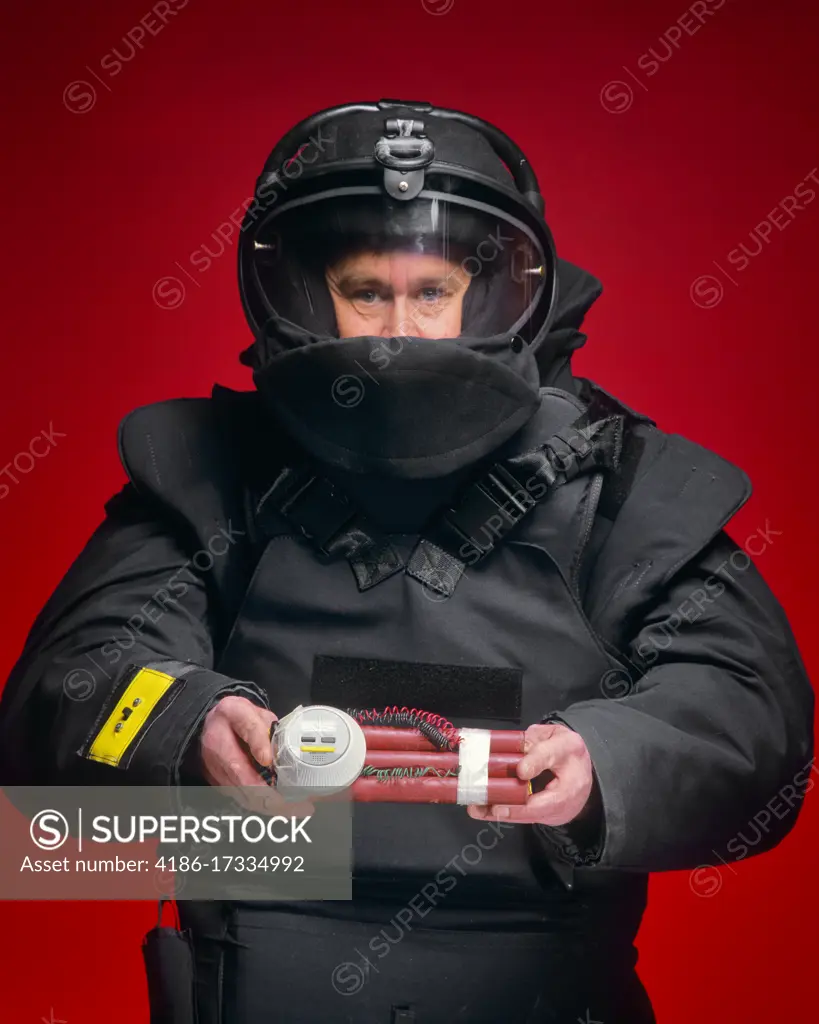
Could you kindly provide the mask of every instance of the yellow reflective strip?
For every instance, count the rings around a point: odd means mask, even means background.
[[[299,751],[306,752],[335,752],[335,746],[301,746]]]
[[[172,675],[152,669],[143,668],[133,678],[121,698],[96,736],[86,756],[89,759],[117,766],[129,746],[135,738],[158,702],[176,680]],[[123,712],[126,707],[131,707],[131,714],[123,719]],[[116,726],[121,723],[122,728],[117,732]],[[133,706],[136,699],[140,702]]]

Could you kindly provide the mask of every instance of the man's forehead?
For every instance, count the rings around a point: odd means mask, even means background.
[[[432,279],[438,280],[451,274],[458,265],[438,255],[400,252],[386,253],[359,253],[341,260],[332,271],[334,275],[348,282],[357,282],[364,283],[372,281],[403,280],[423,281]]]
[[[339,261],[337,266],[341,268],[376,267],[380,269],[384,267],[412,268],[428,266],[440,267],[453,265],[452,261],[437,253],[422,253],[398,250],[390,251],[364,251],[350,254]]]

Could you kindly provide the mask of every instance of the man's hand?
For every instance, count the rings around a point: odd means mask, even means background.
[[[532,780],[546,770],[555,775],[541,792],[531,794],[525,805],[513,806],[495,805],[491,806],[469,805],[468,814],[478,820],[494,820],[502,818],[521,823],[539,823],[552,826],[564,825],[577,817],[587,804],[593,785],[593,774],[591,758],[583,740],[576,732],[559,723],[531,725],[525,732],[524,755],[517,767],[517,775],[523,780]]]
[[[251,757],[264,767],[272,766],[271,725],[279,719],[275,714],[243,697],[227,696],[221,700],[208,712],[201,732],[200,755],[204,777],[212,786],[229,787],[261,787],[257,795],[238,789],[235,799],[248,809],[269,814],[308,815],[314,812],[312,805],[305,803],[289,803],[262,779],[252,762]]]

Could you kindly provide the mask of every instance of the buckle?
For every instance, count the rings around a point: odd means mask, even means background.
[[[504,504],[510,503],[516,511],[508,513],[514,524],[521,520],[537,502],[515,476],[501,463],[496,463],[489,472],[482,483],[495,487],[504,500]]]
[[[308,480],[295,489],[280,505],[280,512],[299,529],[304,536],[311,540],[325,557],[330,557],[326,545],[356,517],[357,510],[347,497],[329,481],[323,477],[311,476]]]
[[[444,514],[444,522],[463,540],[486,554],[493,549],[496,542],[508,533],[534,506],[536,502],[514,475],[498,462],[479,480],[466,489],[458,502]],[[493,539],[483,538],[483,543],[479,543],[475,536],[489,532]]]

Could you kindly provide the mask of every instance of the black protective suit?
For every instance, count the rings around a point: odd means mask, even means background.
[[[560,295],[548,331],[549,358],[536,406],[525,422],[483,456],[434,476],[364,472],[310,455],[274,415],[262,391],[215,390],[211,399],[182,399],[137,409],[120,426],[120,451],[130,482],[106,505],[106,517],[37,619],[0,702],[2,783],[168,784],[197,774],[196,733],[208,709],[227,693],[241,693],[283,715],[302,702],[340,706],[411,705],[432,709],[460,725],[507,728],[560,720],[582,735],[594,763],[596,792],[581,818],[562,829],[518,824],[497,832],[455,807],[372,805],[356,806],[354,901],[264,906],[180,903],[182,922],[194,935],[199,1024],[259,1021],[467,1022],[640,1022],[654,1019],[633,967],[649,872],[694,868],[770,849],[792,828],[812,764],[813,695],[784,613],[746,554],[723,530],[750,493],[745,474],[712,453],[655,425],[570,371],[570,353],[586,340],[578,328],[601,288],[591,275],[560,262]],[[117,768],[86,756],[106,700],[146,664],[179,678]],[[523,508],[503,499],[504,471],[519,481],[539,464],[545,489]],[[793,810],[754,829],[760,812],[779,795]],[[565,458],[558,473],[536,461],[545,454]],[[458,554],[450,542],[453,528],[472,545]],[[94,689],[86,700],[70,699],[76,686]]]

